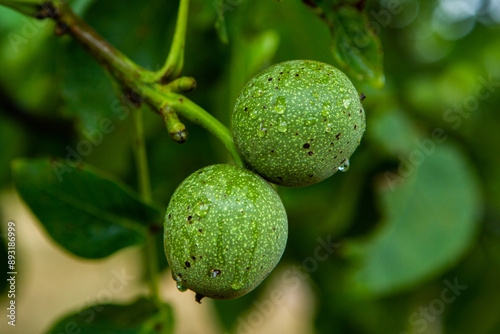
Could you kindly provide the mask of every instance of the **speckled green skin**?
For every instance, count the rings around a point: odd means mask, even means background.
[[[213,165],[201,169],[192,174],[179,185],[172,197],[167,210],[164,225],[164,238],[165,252],[172,271],[172,277],[185,287],[194,291],[200,295],[217,299],[230,299],[239,297],[253,290],[269,274],[279,261],[284,251],[288,233],[287,216],[280,197],[268,182],[256,174],[246,169],[230,165]]]
[[[365,130],[365,117],[358,93],[348,78],[341,71],[330,65],[315,61],[297,60],[277,64],[268,68],[252,79],[244,88],[238,98],[232,114],[232,130],[233,138],[241,156],[249,168],[273,183],[293,187],[310,185],[321,181],[331,176],[346,162],[358,146]]]

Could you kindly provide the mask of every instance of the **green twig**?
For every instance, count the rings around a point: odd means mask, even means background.
[[[145,74],[146,70],[140,67],[111,45],[104,39],[84,21],[73,12],[69,6],[62,4],[57,6],[53,3],[48,3],[52,5],[55,13],[54,19],[62,30],[71,34],[77,41],[81,43],[94,58],[101,63],[119,83],[125,87],[132,87],[141,80],[141,75]]]
[[[169,92],[165,93],[153,86],[144,86],[137,93],[144,97],[145,101],[155,110],[161,110],[167,106],[173,109],[181,116],[196,124],[197,124],[203,127],[220,140],[222,141],[231,155],[236,165],[244,168],[244,163],[239,155],[231,134],[228,128],[225,126],[217,119],[197,104],[182,95]]]
[[[112,46],[73,12],[69,6],[55,2],[45,2],[40,10],[50,13],[49,17],[56,21],[60,31],[71,34],[117,81],[123,89],[137,95],[139,100],[144,101],[155,111],[161,115],[163,108],[168,106],[180,115],[193,122],[202,126],[224,143],[237,165],[244,166],[233,141],[229,129],[198,105],[177,92],[184,90],[189,90],[195,87],[195,81],[188,78],[166,85],[156,82],[151,82],[152,73],[140,67]],[[179,73],[182,68],[184,49],[184,44],[189,1],[181,0],[175,36],[172,45],[172,49],[165,65],[165,69],[175,63],[173,59],[177,59],[178,64],[174,66]]]
[[[149,171],[147,157],[146,146],[144,137],[143,120],[143,110],[140,106],[133,114],[134,116],[135,134],[134,147],[136,156],[136,160],[138,173],[138,180],[140,192],[146,201],[150,202],[152,199],[150,183]]]
[[[144,136],[143,117],[143,109],[140,107],[133,112],[134,120],[135,136],[133,145],[136,159],[139,188],[143,197],[146,202],[152,202],[152,198],[148,164],[145,140]],[[146,242],[144,246],[144,262],[147,266],[146,271],[151,292],[152,299],[160,306],[160,302],[158,272],[158,262],[156,250],[156,244],[153,233],[147,233]]]
[[[166,105],[161,111],[169,135],[174,142],[180,143],[184,143],[188,137],[188,133],[186,129],[184,124],[180,121],[177,114],[173,109]]]
[[[178,13],[175,31],[169,54],[165,63],[161,70],[156,73],[153,80],[162,83],[166,83],[180,76],[183,68],[184,60],[185,40],[188,17],[189,0],[180,0],[179,10]]]

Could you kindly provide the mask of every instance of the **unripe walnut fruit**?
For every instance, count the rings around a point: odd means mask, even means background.
[[[173,195],[166,211],[164,227],[164,240],[165,252],[172,271],[172,275],[180,290],[187,288],[197,293],[196,298],[199,302],[204,296],[219,299],[230,299],[239,297],[253,290],[269,274],[279,261],[284,251],[288,233],[287,215],[279,196],[270,184],[258,175],[246,169],[230,165],[222,164],[205,167],[195,172],[181,183]]]
[[[232,135],[241,157],[248,167],[273,183],[292,187],[312,185],[329,177],[337,171],[345,169],[350,157],[358,146],[365,130],[365,116],[358,93],[347,76],[335,67],[321,62],[306,60],[295,60],[277,64],[268,68],[256,76],[245,86],[237,99],[232,116]]]

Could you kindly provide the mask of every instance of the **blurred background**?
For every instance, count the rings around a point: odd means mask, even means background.
[[[291,59],[314,59],[342,68],[366,98],[367,131],[352,159],[350,169],[319,184],[303,188],[278,188],[289,216],[289,240],[283,259],[275,270],[255,291],[233,301],[204,300],[202,305],[195,304],[193,292],[178,293],[163,255],[160,259],[162,298],[174,308],[176,333],[235,333],[500,334],[500,112],[500,0],[438,0],[306,1],[191,0],[184,75],[195,76],[199,87],[189,97],[229,126],[231,109],[240,90],[253,75],[270,65]],[[106,119],[111,119],[114,129],[82,159],[137,188],[135,165],[130,141],[131,117],[118,118],[116,99],[109,77],[85,51],[69,37],[54,37],[54,23],[26,18],[0,6],[0,214],[3,237],[10,219],[17,223],[17,327],[8,326],[4,315],[0,327],[2,333],[46,333],[61,317],[99,302],[127,303],[147,291],[141,281],[143,267],[139,247],[129,247],[99,261],[77,258],[56,244],[17,194],[11,178],[10,162],[19,157],[64,157]],[[141,66],[154,70],[160,68],[171,44],[178,1],[75,0],[70,5],[102,35]],[[222,144],[197,125],[188,124],[189,140],[181,145],[171,142],[159,115],[145,112],[147,144],[155,202],[164,209],[178,184],[192,172],[206,165],[230,161]],[[0,308],[4,314],[8,303],[5,273],[2,269]],[[350,12],[344,8],[363,8],[364,22]],[[110,282],[120,274],[122,284],[110,292]],[[6,258],[4,242],[0,247],[3,262]]]

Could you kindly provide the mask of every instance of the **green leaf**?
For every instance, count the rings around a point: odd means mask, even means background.
[[[132,333],[143,334],[151,333],[160,334],[168,334],[173,333],[174,321],[172,309],[168,304],[162,304],[160,309],[149,300],[143,298],[138,300],[133,303],[128,305],[106,304],[92,306],[67,316],[52,327],[49,333],[65,333],[96,334],[100,333],[113,334],[134,334]]]
[[[367,240],[350,241],[346,246],[346,254],[360,257],[360,266],[354,270],[352,286],[370,295],[384,294],[405,288],[446,270],[460,258],[473,241],[480,208],[480,199],[479,186],[470,166],[461,152],[452,145],[431,143],[427,138],[425,149],[423,145],[411,152],[416,155],[421,153],[422,158],[420,166],[408,161],[418,161],[412,157],[402,164],[401,174],[385,174],[379,182],[378,190],[383,218],[379,229]]]
[[[330,29],[332,37],[332,51],[336,60],[343,69],[353,75],[357,80],[364,81],[376,88],[382,88],[385,83],[385,79],[383,67],[383,52],[381,42],[376,32],[371,29],[370,21],[366,12],[357,7],[359,1],[336,3],[339,1],[323,0],[316,0],[317,7],[315,11],[326,23]]]
[[[143,243],[148,227],[161,228],[162,214],[160,210],[142,202],[137,195],[123,185],[91,167],[83,165],[73,167],[58,160],[38,159],[36,160],[16,160],[12,165],[14,182],[21,196],[38,218],[50,236],[60,245],[75,255],[87,258],[100,258],[105,257],[127,246]]]
[[[403,110],[396,108],[395,109],[387,110],[380,114],[373,115],[370,120],[370,126],[367,130],[366,136],[374,141],[375,147],[393,156],[397,156],[400,154],[408,154],[415,148],[415,141],[419,139],[419,135],[416,126]]]
[[[216,9],[217,14],[217,18],[214,25],[215,29],[220,40],[223,44],[228,44],[229,41],[227,31],[226,24],[224,16],[224,11],[225,5],[224,0],[217,0],[213,2]]]
[[[26,144],[25,136],[21,128],[15,123],[0,115],[0,147],[2,147],[2,152],[0,155],[0,189],[4,187],[10,180],[9,162],[15,157],[20,155],[24,151]]]
[[[25,15],[32,16],[33,16],[39,12],[40,8],[40,2],[35,0],[28,1],[10,0],[0,0],[0,5],[2,5],[8,7],[21,13]]]

